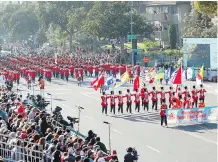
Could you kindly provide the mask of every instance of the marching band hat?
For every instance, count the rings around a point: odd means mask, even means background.
[[[169,88],[172,89],[172,87]]]
[[[161,91],[162,90],[165,88],[161,87]]]
[[[153,90],[155,90],[155,87],[152,87]]]
[[[102,92],[103,95],[105,95],[105,92]]]
[[[187,86],[183,87],[186,89],[187,89]]]
[[[114,94],[114,91],[111,91],[111,94]]]
[[[203,87],[203,84],[200,84],[200,87]]]
[[[119,94],[122,94],[122,91],[118,91]]]
[[[195,86],[192,87],[195,89]]]
[[[130,92],[129,88],[128,90],[127,88],[127,92]]]

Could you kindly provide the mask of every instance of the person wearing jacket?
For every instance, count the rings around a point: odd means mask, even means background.
[[[161,127],[163,124],[163,122],[165,122],[165,126],[168,127],[167,124],[167,119],[166,112],[167,106],[165,102],[165,98],[162,102],[160,113],[161,119]]]
[[[103,152],[106,153],[107,153],[107,150],[105,145],[100,141],[100,137],[96,137],[96,141],[95,145],[98,145]]]
[[[124,162],[133,162],[137,160],[138,160],[138,156],[136,152],[136,154],[133,153],[133,148],[129,147],[127,150],[127,153],[124,157]]]

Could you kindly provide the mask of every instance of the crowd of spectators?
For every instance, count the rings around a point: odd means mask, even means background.
[[[44,111],[40,111],[36,108],[26,102],[29,98],[25,98],[10,91],[3,85],[0,89],[0,162],[25,162],[29,161],[34,162],[42,162],[40,161],[49,162],[118,162],[117,152],[114,150],[109,154],[105,146],[101,141],[99,136],[98,136],[91,130],[89,130],[86,138],[84,139],[72,134],[72,132],[66,126],[58,127],[53,123],[50,115]]]

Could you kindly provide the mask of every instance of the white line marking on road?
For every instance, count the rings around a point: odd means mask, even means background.
[[[85,117],[92,120],[94,120],[94,119],[88,116]]]
[[[81,94],[87,97],[91,98],[95,100],[99,101],[101,100],[95,97],[93,97],[84,93],[79,92],[81,93]]]
[[[160,151],[150,146],[146,145],[148,148],[156,152],[161,153]]]
[[[210,140],[204,137],[203,137],[191,132],[188,132],[181,130],[178,129],[179,131],[194,137],[205,141],[213,144],[217,145],[217,142],[215,141]]]
[[[119,131],[118,131],[115,129],[110,129],[117,133],[123,135],[123,133]]]

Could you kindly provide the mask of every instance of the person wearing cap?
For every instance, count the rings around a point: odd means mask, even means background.
[[[204,104],[205,96],[205,92],[208,92],[203,88],[203,84],[201,84],[200,87],[200,89],[196,92],[200,94],[199,97],[200,100],[201,98]]]
[[[185,89],[182,93],[184,96],[184,107],[186,107],[186,103],[189,103],[187,102],[186,101],[188,97],[189,93],[187,86],[185,86],[184,89]]]
[[[157,92],[155,87],[151,88],[154,90],[148,93],[150,95],[152,95],[151,101],[152,99],[152,111],[154,108],[155,107],[156,112],[157,110],[158,99],[157,96],[158,92]]]
[[[197,104],[198,100],[197,91],[195,86],[193,86],[193,88],[191,92],[192,96],[192,99],[193,103],[192,104],[194,108],[194,103],[196,108],[198,106],[198,102]]]
[[[131,94],[129,89],[127,89],[127,94],[125,96],[127,99],[127,106],[126,111],[132,113],[132,107],[131,109],[132,104],[132,100],[131,96],[132,98],[132,94]]]
[[[167,106],[165,102],[165,101],[164,99],[161,105],[160,115],[161,117],[161,127],[163,124],[164,121],[166,127],[168,127],[167,124],[167,119],[166,112]]]
[[[117,92],[120,94],[118,96],[117,94],[118,104],[118,112],[121,112],[123,115],[123,98],[126,97],[122,95],[122,91]]]
[[[157,94],[160,94],[160,99],[161,105],[164,99],[165,101],[165,96],[164,87],[161,87],[161,91],[158,91]]]
[[[200,103],[198,104],[198,108],[204,108],[205,106],[205,105],[202,98],[199,99]]]
[[[110,111],[112,114],[112,111],[115,115],[115,98],[118,98],[114,95],[114,91],[111,91],[111,95],[107,97],[111,98],[110,99],[110,104],[111,108]]]
[[[172,101],[171,103],[172,99],[173,89],[174,88],[170,87],[170,90],[165,92],[165,94],[169,94],[169,101],[168,99],[169,103],[169,108],[171,108]],[[175,94],[175,93],[174,92],[174,94]]]
[[[107,99],[110,97],[106,95],[105,92],[102,92],[101,101],[102,99],[101,103],[102,109],[102,115],[104,112],[107,116],[107,104],[108,106]]]
[[[138,111],[139,113],[140,109],[140,96],[141,96],[139,92],[138,93],[138,89],[134,90],[136,91],[136,93],[132,95],[135,97],[134,103],[135,101],[135,111],[139,110]]]

